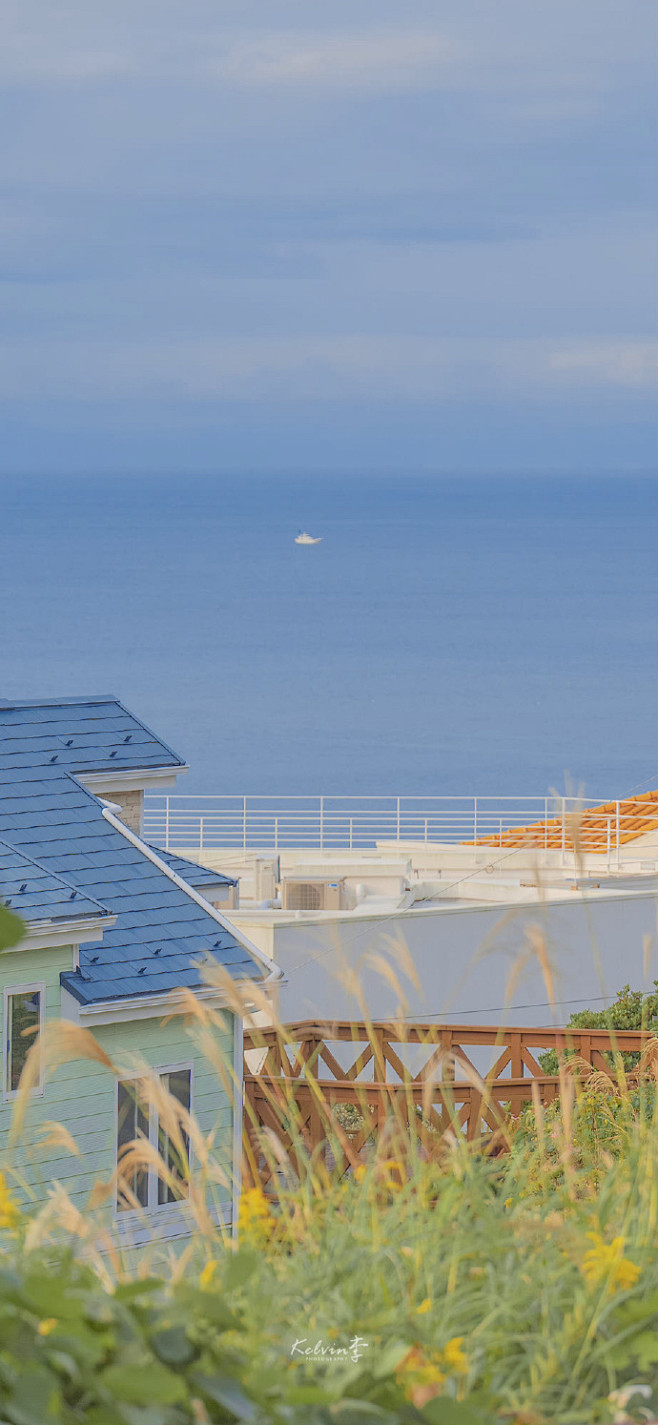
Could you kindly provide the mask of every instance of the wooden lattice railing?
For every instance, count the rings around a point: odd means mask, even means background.
[[[616,1076],[610,1053],[652,1055],[656,1042],[642,1031],[556,1029],[383,1023],[308,1021],[281,1028],[255,1029],[245,1035],[244,1093],[245,1101],[245,1179],[268,1187],[277,1162],[288,1161],[299,1172],[299,1155],[331,1155],[343,1171],[358,1163],[366,1145],[389,1123],[408,1130],[411,1119],[422,1146],[431,1153],[447,1129],[461,1130],[470,1142],[485,1138],[503,1141],[502,1127],[529,1102],[550,1104],[560,1092],[560,1076],[543,1072],[536,1055],[550,1048],[580,1077],[596,1069]],[[276,1151],[263,1153],[263,1129]]]

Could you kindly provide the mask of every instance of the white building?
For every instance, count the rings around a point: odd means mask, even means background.
[[[279,1014],[287,1022],[321,1016],[344,1019],[391,1017],[405,997],[405,1015],[415,1019],[536,1024],[564,1023],[575,1009],[601,1008],[625,984],[649,990],[658,976],[657,933],[658,879],[658,793],[601,804],[549,799],[317,799],[260,800],[208,798],[169,798],[165,807],[169,848],[240,880],[239,905],[229,911],[232,922],[283,969],[286,978],[279,990]],[[146,812],[149,840],[163,840],[163,810],[154,799]]]

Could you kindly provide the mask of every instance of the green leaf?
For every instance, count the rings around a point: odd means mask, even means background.
[[[242,1324],[240,1318],[234,1314],[230,1307],[221,1294],[214,1292],[203,1292],[198,1289],[187,1295],[187,1300],[199,1317],[211,1323],[221,1331],[238,1329]]]
[[[26,933],[26,927],[22,919],[0,904],[0,951],[6,950],[19,943]]]
[[[658,1333],[650,1330],[644,1330],[635,1337],[630,1344],[633,1356],[637,1359],[640,1370],[644,1371],[652,1364],[658,1363]]]
[[[145,1408],[132,1406],[124,1403],[120,1409],[120,1419],[123,1425],[183,1425],[183,1419],[186,1423],[188,1419],[187,1412],[183,1418],[177,1407],[154,1405]],[[119,1425],[119,1421],[114,1417],[109,1425]]]
[[[371,1375],[377,1381],[393,1374],[396,1368],[408,1353],[411,1348],[409,1343],[398,1340],[386,1346],[383,1351],[378,1351],[368,1363]],[[372,1347],[362,1359],[362,1364],[366,1364],[367,1358],[372,1352]]]
[[[229,1257],[228,1263],[223,1275],[223,1283],[225,1290],[229,1292],[242,1285],[252,1276],[259,1264],[260,1260],[259,1255],[252,1248],[244,1247]]]
[[[73,1356],[66,1352],[61,1350],[49,1350],[46,1357],[48,1366],[58,1375],[71,1382],[76,1382],[80,1380],[80,1371],[77,1363]]]
[[[10,1400],[3,1403],[3,1409],[11,1425],[53,1425],[60,1420],[60,1394],[57,1379],[44,1368],[30,1368],[29,1375],[22,1375],[17,1382]]]
[[[115,1402],[109,1406],[93,1407],[84,1411],[84,1425],[173,1425],[188,1419],[187,1415],[183,1418],[175,1407],[155,1405],[148,1407],[134,1406],[124,1403],[120,1405]]]
[[[157,1331],[151,1336],[151,1344],[158,1358],[166,1364],[178,1367],[188,1365],[198,1354],[198,1350],[188,1338],[184,1326],[180,1325]]]
[[[426,1405],[420,1413],[420,1418],[432,1425],[492,1425],[493,1416],[490,1410],[482,1411],[476,1406],[455,1400],[449,1397],[437,1397]]]
[[[185,1382],[182,1378],[175,1375],[163,1365],[157,1362],[148,1362],[143,1365],[111,1365],[102,1374],[100,1379],[106,1390],[115,1396],[117,1400],[137,1405],[147,1405],[151,1403],[172,1404],[183,1399],[186,1394]]]
[[[658,1314],[658,1291],[654,1290],[646,1296],[634,1296],[623,1303],[614,1314],[614,1321],[616,1325],[633,1323],[649,1319]]]
[[[243,1392],[237,1381],[231,1377],[225,1376],[215,1376],[211,1377],[197,1374],[192,1379],[192,1384],[201,1394],[205,1395],[233,1415],[236,1420],[252,1421],[256,1415],[255,1405]]]
[[[106,1297],[104,1298],[92,1298],[86,1302],[84,1313],[84,1319],[88,1324],[97,1329],[102,1329],[115,1323],[115,1313],[112,1308],[112,1301]]]
[[[400,1425],[402,1418],[398,1412],[394,1415],[388,1410],[370,1401],[350,1398],[342,1401],[332,1408],[330,1417],[344,1425],[352,1425],[352,1420],[358,1425],[363,1420],[367,1419],[380,1421],[384,1425],[389,1421],[393,1425]]]
[[[116,1288],[114,1292],[115,1299],[122,1302],[129,1302],[145,1294],[153,1292],[164,1288],[164,1281],[159,1278],[145,1278],[120,1284]]]
[[[293,1405],[300,1404],[324,1404],[331,1403],[334,1398],[331,1392],[320,1386],[310,1385],[290,1386],[286,1385],[286,1401]]]
[[[70,1321],[82,1318],[85,1304],[83,1295],[63,1285],[61,1279],[43,1274],[29,1274],[25,1280],[23,1292],[23,1299],[29,1310],[41,1317]]]

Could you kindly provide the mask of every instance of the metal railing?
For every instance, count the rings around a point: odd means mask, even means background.
[[[277,851],[287,849],[369,849],[383,841],[409,841],[449,845],[467,844],[503,849],[526,846],[569,853],[576,849],[616,857],[622,844],[658,827],[658,801],[624,799],[606,803],[569,797],[318,796],[196,796],[147,794],[145,800],[145,837],[162,848],[205,850],[232,848]]]

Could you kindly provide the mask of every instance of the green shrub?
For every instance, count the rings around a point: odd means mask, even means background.
[[[83,1261],[89,1242],[41,1240],[37,1221],[19,1220],[5,1189],[0,1191],[0,1421],[16,1425],[203,1425],[247,1420],[256,1425],[352,1425],[422,1421],[432,1425],[483,1425],[494,1421],[560,1425],[648,1418],[637,1411],[658,1408],[658,1136],[651,1093],[619,1096],[612,1102],[613,1145],[589,1134],[587,1116],[610,1109],[610,1098],[589,1087],[564,1115],[554,1106],[532,1132],[519,1131],[507,1156],[492,1160],[460,1140],[436,1162],[423,1162],[413,1147],[403,1161],[387,1157],[385,1133],[372,1160],[347,1179],[310,1180],[270,1203],[256,1187],[242,1194],[239,1251],[221,1235],[198,1237],[167,1273],[153,1274],[147,1253],[136,1271],[127,1272],[109,1255],[99,1272]],[[620,1407],[625,1391],[643,1390]]]
[[[587,1010],[579,1011],[571,1015],[567,1028],[585,1029],[645,1030],[651,1034],[658,1035],[658,979],[653,992],[632,991],[628,984],[618,991],[614,1003],[607,1008],[599,1011]],[[557,1074],[559,1070],[557,1051],[551,1049],[539,1055],[539,1062],[545,1074]],[[624,1053],[622,1058],[626,1072],[630,1071],[637,1066],[640,1055]],[[610,1052],[603,1055],[610,1067],[614,1068],[614,1058]],[[567,1059],[572,1056],[572,1051],[567,1050],[565,1055]]]

